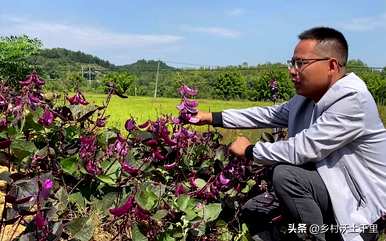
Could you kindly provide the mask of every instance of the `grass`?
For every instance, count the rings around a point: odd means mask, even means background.
[[[170,114],[174,116],[178,116],[178,111],[176,107],[180,102],[180,99],[174,98],[157,98],[155,99],[151,97],[136,97],[130,96],[126,99],[123,99],[116,96],[113,96],[106,113],[110,115],[108,123],[108,126],[117,128],[123,130],[125,121],[132,116],[138,123],[142,123],[148,120],[154,120],[162,114]],[[264,106],[272,104],[267,102],[235,101],[228,101],[214,100],[200,99],[198,109],[205,111],[221,111],[230,108],[243,108],[255,106]],[[258,140],[263,130],[232,130],[219,128],[218,130],[224,135],[223,142],[226,143],[230,143],[237,135],[243,135],[253,140]],[[105,99],[105,95],[97,94],[85,94],[86,98],[89,102],[97,104],[102,104]],[[204,127],[196,127],[194,128],[200,131],[205,131],[210,127],[206,126]]]

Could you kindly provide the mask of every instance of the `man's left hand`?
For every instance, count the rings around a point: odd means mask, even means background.
[[[245,157],[245,151],[248,146],[252,144],[251,143],[248,138],[244,137],[237,137],[237,139],[230,145],[229,150],[230,152],[236,156],[241,157]]]

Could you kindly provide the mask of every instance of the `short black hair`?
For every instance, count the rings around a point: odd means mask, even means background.
[[[337,30],[332,28],[326,27],[314,27],[303,32],[298,36],[300,40],[316,40],[320,42],[315,48],[322,54],[329,55],[323,57],[332,57],[337,58],[341,65],[345,66],[347,62],[348,56],[348,44],[343,34]]]

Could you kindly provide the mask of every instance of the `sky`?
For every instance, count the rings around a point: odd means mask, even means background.
[[[0,36],[4,36],[24,34],[41,40],[45,48],[61,47],[94,55],[117,65],[130,64],[140,59],[164,61],[171,66],[180,67],[217,66],[239,65],[245,62],[250,66],[266,63],[285,63],[287,59],[291,58],[298,34],[309,28],[317,26],[329,26],[337,29],[345,35],[349,44],[349,58],[362,60],[371,67],[386,67],[386,0],[365,1],[361,0],[325,0],[321,1],[299,0],[275,0],[267,1],[251,0],[227,1],[211,0],[207,1],[195,0],[167,0],[161,1],[139,0],[64,0],[60,1],[48,0],[0,0]]]

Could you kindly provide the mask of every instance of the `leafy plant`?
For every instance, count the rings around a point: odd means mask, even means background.
[[[225,145],[220,144],[221,136],[217,131],[199,133],[191,129],[188,123],[196,121],[194,117],[198,103],[194,98],[198,91],[185,86],[180,87],[181,102],[178,106],[180,117],[164,116],[138,125],[133,117],[125,122],[126,133],[105,127],[108,117],[105,112],[112,95],[116,92],[115,85],[111,84],[104,104],[100,106],[91,105],[80,91],[69,97],[48,101],[44,99],[42,91],[45,82],[34,72],[18,84],[22,87],[17,90],[5,84],[0,85],[0,154],[3,163],[8,166],[6,195],[1,225],[12,224],[26,225],[26,230],[17,238],[21,240],[55,240],[72,238],[78,240],[91,240],[99,222],[102,229],[119,239],[142,240],[229,240],[232,236],[236,240],[244,239],[248,233],[242,228],[237,214],[241,205],[248,197],[248,192],[260,183],[261,167],[252,165],[248,160],[240,160],[230,155]]]

